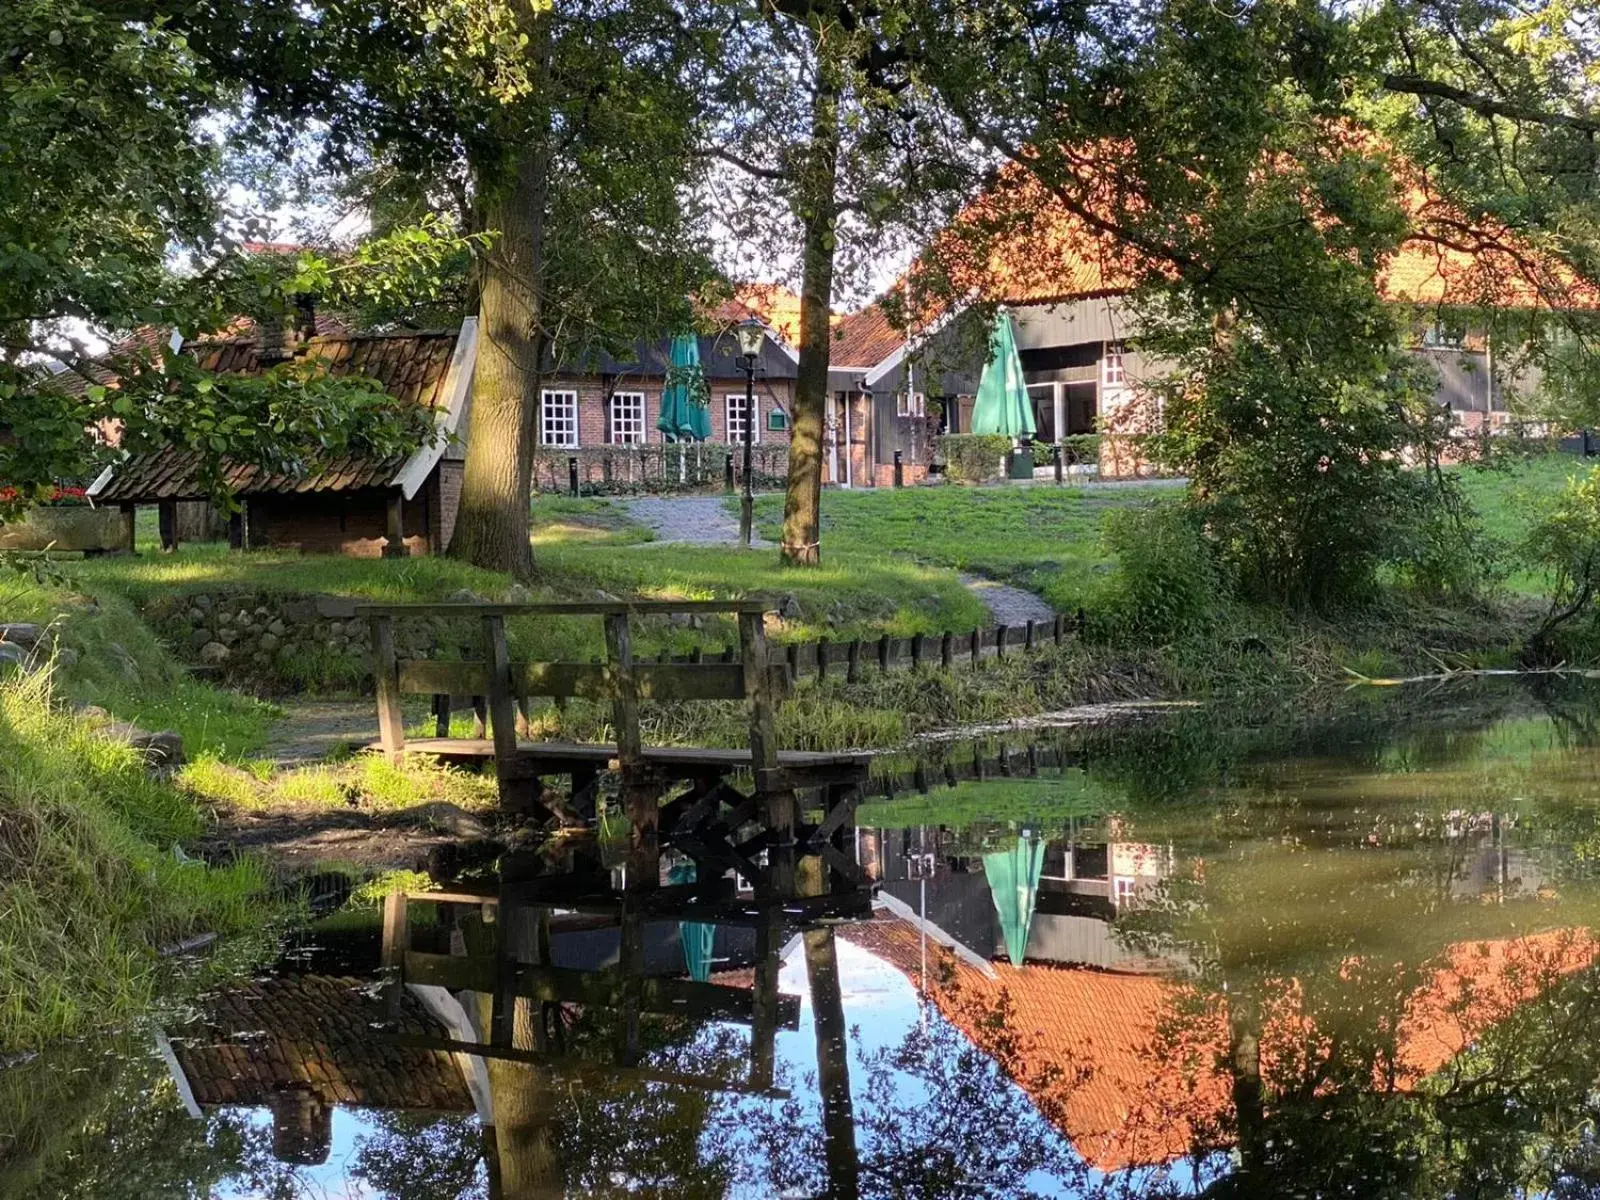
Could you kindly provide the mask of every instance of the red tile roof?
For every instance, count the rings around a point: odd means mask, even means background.
[[[447,404],[446,385],[459,334],[453,331],[374,335],[346,334],[314,338],[305,344],[304,357],[325,365],[332,375],[361,375],[374,379],[396,398],[436,410]],[[98,503],[145,502],[168,499],[196,499],[204,497],[198,477],[199,454],[168,447],[132,457],[117,467],[108,483],[95,495]],[[238,495],[297,492],[327,492],[388,485],[404,461],[344,457],[324,464],[305,476],[276,475],[249,464],[226,469],[226,484]],[[252,336],[191,343],[186,348],[203,368],[220,373],[258,373],[258,341]]]
[[[830,356],[830,367],[835,370],[871,368],[890,356],[904,344],[905,335],[891,323],[881,304],[874,303],[839,320],[833,331],[833,340]]]
[[[732,297],[711,310],[710,317],[716,322],[732,325],[753,316],[764,323],[791,348],[798,347],[800,331],[800,314],[801,298],[795,293],[778,283],[753,283],[739,286]]]

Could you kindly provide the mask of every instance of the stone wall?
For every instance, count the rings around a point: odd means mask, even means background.
[[[355,601],[350,598],[219,589],[211,592],[191,592],[162,599],[145,611],[146,617],[181,660],[212,668],[227,679],[290,688],[326,686],[366,686],[371,676],[368,622],[354,617]],[[401,654],[412,657],[434,657],[447,647],[458,652],[442,619],[415,618],[397,621],[396,638]]]

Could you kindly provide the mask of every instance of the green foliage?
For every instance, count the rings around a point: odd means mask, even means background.
[[[1532,661],[1547,661],[1555,652],[1558,631],[1574,619],[1587,618],[1592,626],[1596,614],[1595,603],[1600,594],[1600,468],[1594,468],[1585,476],[1572,478],[1545,516],[1529,532],[1523,549],[1528,563],[1546,573],[1550,588],[1549,605],[1542,621],[1529,640],[1525,655]]]
[[[183,796],[165,783],[148,778],[141,758],[126,745],[98,738],[90,724],[53,710],[48,683],[39,678],[0,683],[0,1047],[29,1046],[131,1016],[147,1005],[156,979],[156,948],[201,931],[235,932],[258,922],[262,876],[249,862],[219,870],[182,858],[173,843],[199,832],[199,815]]]
[[[1228,589],[1194,511],[1186,505],[1169,504],[1108,512],[1102,526],[1103,545],[1116,564],[1093,603],[1100,622],[1115,631],[1119,637],[1148,644],[1161,644],[1201,630],[1228,599]]]
[[[1012,448],[1012,438],[1000,435],[951,434],[937,438],[937,456],[944,462],[946,475],[952,482],[968,484],[991,482],[1004,477],[1006,459]]]

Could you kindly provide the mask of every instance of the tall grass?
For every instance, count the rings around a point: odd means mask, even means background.
[[[0,1049],[32,1046],[125,1018],[148,1006],[158,980],[158,948],[202,931],[237,932],[256,924],[266,880],[258,867],[246,861],[221,870],[184,858],[177,844],[200,830],[199,818],[191,802],[167,783],[149,778],[138,755],[126,745],[97,738],[87,723],[53,706],[48,675],[0,680]]]

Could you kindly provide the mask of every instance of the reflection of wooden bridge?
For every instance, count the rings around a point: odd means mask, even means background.
[[[616,771],[624,813],[646,858],[666,839],[697,858],[697,847],[763,890],[769,883],[756,860],[761,850],[783,846],[826,855],[851,826],[857,794],[867,775],[867,755],[779,751],[775,713],[788,683],[786,666],[770,663],[764,627],[765,600],[493,605],[489,604],[363,605],[355,611],[371,623],[381,747],[391,758],[417,752],[459,761],[493,761],[505,807],[572,821],[592,818],[599,772]],[[633,655],[632,616],[669,614],[732,614],[739,624],[740,658],[732,662],[644,663]],[[640,702],[670,703],[743,699],[749,714],[748,748],[646,747],[640,738]],[[516,616],[597,616],[603,620],[608,657],[595,663],[511,661],[505,619]],[[611,704],[616,744],[525,741],[517,737],[519,707],[532,697],[603,699]],[[484,659],[454,663],[399,657],[394,622],[404,617],[475,619],[482,626]],[[484,696],[488,737],[449,738],[449,696]],[[439,719],[438,737],[407,740],[400,701],[405,694],[433,695]],[[803,826],[797,792],[818,791],[824,816],[815,826]],[[722,846],[717,832],[737,829],[754,819],[765,828],[755,839]],[[553,776],[571,780],[570,800],[563,800],[546,785]],[[836,870],[849,872],[836,853],[830,860]],[[664,808],[661,799],[683,788]]]
[[[636,876],[620,890],[594,860],[586,868],[559,874],[538,874],[527,855],[507,859],[495,888],[401,893],[386,896],[383,923],[383,959],[394,1012],[405,986],[438,988],[481,997],[483,1035],[478,1040],[409,1036],[398,1039],[415,1048],[449,1051],[545,1066],[557,1074],[664,1082],[721,1091],[772,1093],[777,1030],[798,1028],[799,999],[778,993],[781,945],[788,933],[870,916],[872,897],[850,855],[848,872],[812,857],[803,896],[791,870],[787,894],[741,895],[737,885],[702,858],[696,881],[668,886]],[[756,939],[750,986],[645,973],[646,924],[667,921],[751,927]],[[671,1018],[739,1024],[751,1028],[749,1075],[746,1081],[641,1066],[641,1028],[645,1018]],[[619,931],[617,963],[594,970],[557,966],[552,950],[552,916],[558,912],[586,914]],[[618,1020],[612,1061],[602,1064],[567,1053],[560,1024],[564,1005],[613,1013]],[[422,948],[412,914],[419,902],[433,906],[435,947],[442,929],[454,952]],[[459,935],[469,924],[477,927],[476,939]]]

